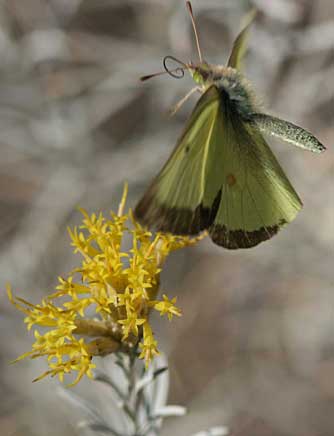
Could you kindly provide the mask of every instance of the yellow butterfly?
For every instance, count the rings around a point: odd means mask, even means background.
[[[202,95],[191,115],[173,153],[136,207],[135,215],[138,220],[149,227],[161,231],[185,235],[194,235],[206,229],[214,243],[229,249],[247,248],[252,247],[272,237],[285,225],[292,222],[302,207],[302,203],[262,135],[268,134],[299,147],[318,153],[324,151],[325,147],[310,133],[292,123],[258,112],[251,85],[242,74],[241,65],[246,49],[246,41],[250,26],[255,17],[255,12],[251,12],[243,29],[235,40],[227,66],[218,66],[209,64],[203,60],[191,5],[188,0],[187,5],[194,29],[199,57],[199,64],[180,62],[182,66],[170,71],[165,64],[168,57],[164,60],[166,71],[173,76],[180,72],[188,71],[197,85],[180,103],[177,108],[195,91],[200,91]],[[146,80],[163,72],[141,78]]]

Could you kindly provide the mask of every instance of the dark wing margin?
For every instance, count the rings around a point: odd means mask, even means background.
[[[149,228],[153,228],[158,231],[172,233],[178,235],[195,235],[210,227],[214,220],[220,201],[220,192],[217,193],[217,196],[211,208],[205,207],[200,203],[195,209],[191,209],[178,207],[168,207],[156,201],[156,189],[154,185],[151,186],[136,207],[134,213],[137,220]]]
[[[240,230],[230,230],[224,225],[214,224],[210,229],[210,236],[213,242],[218,245],[232,250],[237,249],[242,249],[251,248],[256,246],[262,242],[270,239],[277,234],[280,229],[287,223],[283,221],[279,225],[269,226],[264,226],[257,230],[250,231]]]

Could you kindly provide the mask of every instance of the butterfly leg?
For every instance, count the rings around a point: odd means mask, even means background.
[[[190,97],[197,91],[202,92],[202,88],[200,87],[194,87],[175,105],[171,108],[169,112],[170,116],[173,116]]]

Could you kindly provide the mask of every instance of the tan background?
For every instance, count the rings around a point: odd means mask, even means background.
[[[186,405],[190,409],[189,417],[166,422],[164,435],[186,436],[210,425],[227,424],[233,436],[332,436],[334,432],[334,301],[333,244],[334,240],[333,179],[334,4],[332,0],[255,0],[261,14],[251,36],[247,70],[267,110],[312,130],[329,149],[324,156],[312,155],[284,144],[271,143],[305,205],[297,220],[272,240],[248,251],[231,252],[215,247],[208,239],[193,249],[174,254],[167,263],[163,276],[163,289],[171,295],[178,295],[184,316],[172,323],[155,323],[160,345],[169,355],[171,374],[171,402]],[[196,57],[189,21],[183,0],[49,0],[3,0],[0,4],[0,233],[0,267],[1,289],[8,280],[21,296],[36,302],[55,286],[57,275],[66,273],[76,262],[69,245],[65,226],[80,222],[77,204],[92,211],[116,208],[125,179],[130,183],[129,203],[132,207],[170,152],[195,101],[191,100],[172,120],[167,115],[168,108],[192,87],[190,79],[174,80],[167,76],[142,85],[137,77],[160,69],[163,56],[172,54],[185,60]],[[70,409],[56,393],[56,382],[47,380],[32,385],[31,380],[46,368],[42,362],[25,361],[9,367],[9,361],[30,348],[31,339],[24,329],[21,314],[10,308],[3,291],[0,303],[1,348],[0,409],[0,431],[3,436],[77,435]],[[208,62],[224,63],[242,17],[252,2],[238,0],[194,0],[193,5],[197,18],[203,51]],[[87,397],[103,399],[100,387],[85,380],[76,390]]]

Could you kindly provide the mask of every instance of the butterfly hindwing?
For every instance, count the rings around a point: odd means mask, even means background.
[[[195,234],[208,227],[213,222],[215,197],[218,193],[219,189],[214,192],[214,186],[219,185],[219,179],[212,185],[213,197],[208,196],[208,201],[204,202],[204,194],[206,179],[206,174],[205,170],[208,157],[211,153],[210,148],[214,142],[220,140],[217,134],[218,123],[220,108],[219,96],[217,88],[213,86],[204,93],[198,102],[174,151],[162,170],[154,180],[148,190],[135,209],[135,216],[143,223],[149,227],[153,227],[160,231],[166,231],[178,234]]]
[[[215,219],[209,230],[213,242],[230,249],[245,248],[250,248],[272,237],[283,225],[292,221],[302,207],[302,203],[257,127],[255,123],[243,120],[233,106],[227,96],[221,96],[221,110],[222,140],[220,144],[220,149],[213,152],[215,156],[212,166],[218,165],[221,169],[221,199]],[[210,175],[207,184],[210,186]]]

